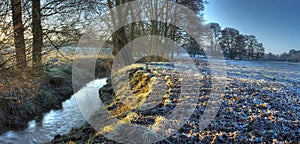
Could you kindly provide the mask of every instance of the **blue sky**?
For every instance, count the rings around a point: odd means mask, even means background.
[[[207,22],[216,22],[220,24],[223,28],[228,27],[232,27],[237,29],[243,34],[254,35],[257,37],[258,41],[263,43],[266,49],[266,52],[271,52],[277,54],[284,52],[288,52],[291,48],[292,49],[300,50],[300,0],[209,0],[209,4],[206,5],[205,10],[204,17]]]

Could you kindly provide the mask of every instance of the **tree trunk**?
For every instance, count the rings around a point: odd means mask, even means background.
[[[117,31],[113,33],[112,38],[113,43],[112,54],[113,56],[117,56],[122,48],[127,45],[130,39],[130,38],[135,37],[130,35],[128,37],[126,34],[126,26],[123,26],[127,19],[128,13],[131,10],[129,9],[116,9],[116,11],[111,11],[112,21],[113,27],[117,28],[120,26],[122,26],[122,27],[117,30]],[[133,62],[134,60],[133,55],[131,49],[126,49],[126,51],[123,51],[120,55],[123,61],[122,62],[123,64],[121,65],[127,65]],[[118,6],[125,3],[127,1],[118,0],[114,1],[108,0],[108,6],[111,10],[114,6]],[[132,34],[130,31],[129,34]]]
[[[11,0],[12,18],[13,22],[14,38],[15,47],[17,66],[20,68],[24,68],[27,66],[26,55],[25,43],[24,36],[24,27],[22,21],[22,11],[21,0]]]
[[[32,28],[33,37],[33,41],[32,58],[33,66],[36,70],[40,69],[40,67],[42,64],[42,47],[43,43],[42,41],[43,33],[42,35],[41,17],[40,0],[36,0],[32,1],[32,22],[33,30]]]

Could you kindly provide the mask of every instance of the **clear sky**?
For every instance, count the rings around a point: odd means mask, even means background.
[[[209,0],[209,4],[206,5],[205,10],[204,17],[207,22],[216,22],[220,24],[222,28],[229,27],[239,29],[240,33],[249,35],[251,34],[256,36],[259,42],[263,43],[266,49],[266,52],[271,52],[277,54],[284,52],[288,52],[291,48],[292,49],[300,50],[300,0]]]

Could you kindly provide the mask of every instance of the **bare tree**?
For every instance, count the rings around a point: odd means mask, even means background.
[[[24,36],[24,28],[22,18],[22,9],[21,0],[11,0],[11,5],[12,15],[14,34],[14,40],[15,44],[16,58],[18,67],[23,68],[27,66],[26,56],[26,52]]]
[[[36,68],[37,71],[42,64],[42,52],[43,40],[43,36],[41,22],[41,13],[40,0],[33,0],[32,3],[32,28],[33,40],[32,57],[33,67]]]
[[[212,32],[212,37],[211,42],[212,48],[211,52],[212,50],[212,56],[215,57],[217,53],[217,49],[219,41],[221,34],[221,26],[217,23],[209,23],[209,26]]]

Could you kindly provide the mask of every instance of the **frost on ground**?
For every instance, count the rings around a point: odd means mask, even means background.
[[[257,142],[277,143],[282,142],[295,143],[300,142],[300,78],[300,64],[279,62],[261,62],[239,61],[226,60],[226,66],[227,78],[219,80],[226,80],[225,92],[221,101],[222,104],[216,116],[205,129],[200,129],[201,119],[211,97],[211,72],[209,63],[205,60],[199,59],[194,61],[201,75],[199,90],[200,94],[194,105],[196,109],[188,120],[184,123],[183,127],[176,131],[175,133],[159,143],[211,143],[209,142],[222,143],[230,142],[234,143]],[[160,65],[166,68],[164,73],[150,73],[144,66],[140,67],[139,66],[130,71],[132,77],[130,86],[135,92],[137,96],[130,101],[136,101],[137,105],[124,105],[122,98],[116,98],[115,94],[123,93],[121,88],[119,92],[113,92],[112,86],[109,84],[100,89],[100,98],[106,103],[107,109],[113,115],[119,119],[127,122],[127,124],[138,124],[147,127],[151,127],[151,125],[159,125],[160,120],[167,116],[177,106],[176,104],[181,100],[178,95],[181,86],[179,81],[166,76],[167,73],[175,75],[178,74],[172,70],[169,65]],[[151,93],[151,88],[156,85],[156,79],[152,79],[157,76],[167,83],[163,87],[167,87],[168,89],[161,98],[154,99],[153,102],[159,105],[155,107],[151,107],[151,102],[147,101],[147,95]],[[100,132],[86,139],[79,138],[71,140],[79,142],[102,142],[115,143],[102,136]],[[54,142],[65,141],[70,141],[68,136],[58,140],[54,140]],[[144,103],[150,105],[148,110],[144,110],[142,106]],[[81,130],[73,131],[71,135],[75,134],[78,136]],[[88,135],[83,132],[82,135]]]

